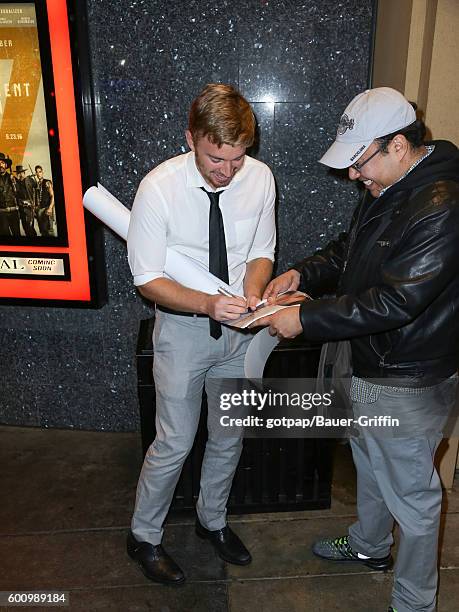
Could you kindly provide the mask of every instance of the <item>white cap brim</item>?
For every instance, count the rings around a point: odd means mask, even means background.
[[[318,162],[330,167],[340,169],[347,168],[357,161],[373,141],[374,140],[358,143],[347,143],[339,142],[335,140],[335,141],[321,158]]]

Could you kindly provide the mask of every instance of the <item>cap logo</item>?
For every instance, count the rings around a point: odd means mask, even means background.
[[[352,162],[365,150],[366,146],[365,144],[358,149],[350,159],[351,163]]]
[[[347,114],[343,114],[341,117],[338,127],[337,131],[337,135],[339,136],[344,134],[348,129],[352,130],[354,126],[354,119],[350,119]]]

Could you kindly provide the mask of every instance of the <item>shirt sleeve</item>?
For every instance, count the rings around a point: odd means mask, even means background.
[[[261,216],[256,229],[255,237],[248,255],[247,262],[260,258],[266,258],[274,262],[274,256],[276,241],[275,208],[275,199],[276,193],[274,179],[270,170],[268,168],[268,174],[266,182],[264,197],[264,204]]]
[[[140,185],[135,198],[131,213],[127,242],[129,266],[133,275],[135,286],[141,286],[157,278],[163,277],[166,258],[167,215],[165,206],[159,190],[148,181],[144,179]]]

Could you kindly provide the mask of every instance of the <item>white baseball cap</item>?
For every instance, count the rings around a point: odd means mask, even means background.
[[[416,121],[416,114],[413,107],[400,92],[388,87],[382,87],[367,90],[355,97],[346,108],[340,120],[335,141],[319,161],[328,166],[335,168],[346,168],[357,161],[372,142],[377,138],[396,132]]]

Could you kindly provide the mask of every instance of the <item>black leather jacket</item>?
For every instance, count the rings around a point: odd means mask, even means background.
[[[351,339],[354,374],[363,378],[404,378],[403,386],[426,386],[452,375],[459,365],[459,152],[453,144],[445,141],[436,141],[434,151],[402,180],[392,186],[379,199],[374,199],[367,193],[353,215],[349,234],[343,234],[325,248],[294,266],[302,275],[302,287],[314,297],[335,293],[336,297],[319,299],[302,304],[300,312],[302,325],[306,339],[320,341]]]
[[[2,175],[0,175],[0,209],[16,207],[16,200],[14,186],[11,176],[7,171]]]

